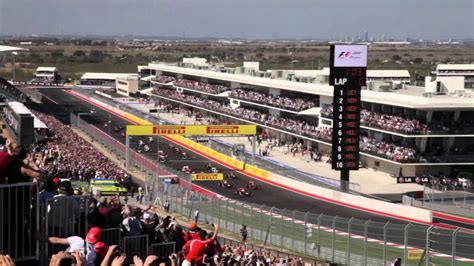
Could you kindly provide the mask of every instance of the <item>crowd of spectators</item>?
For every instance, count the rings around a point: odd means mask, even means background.
[[[183,87],[196,90],[201,91],[212,94],[218,94],[229,90],[231,89],[227,86],[222,85],[218,84],[214,84],[185,79],[178,79],[172,83],[176,86]]]
[[[43,170],[46,176],[53,178],[55,177],[76,180],[88,181],[93,178],[112,178],[125,183],[129,177],[126,172],[119,168],[105,156],[94,148],[92,145],[77,135],[69,126],[62,123],[52,115],[45,114],[40,112],[34,111],[34,113],[40,120],[46,124],[49,130],[46,140],[33,144],[33,155],[39,168]]]
[[[240,107],[233,109],[227,104],[212,100],[200,98],[196,96],[179,93],[168,89],[159,88],[155,90],[156,94],[189,103],[201,107],[224,113],[258,123],[288,131],[305,136],[328,142],[332,140],[332,129],[328,127],[318,127],[318,124],[296,119],[277,116],[250,109]],[[383,140],[378,141],[372,138],[362,137],[360,141],[360,145],[361,151],[379,156],[399,162],[413,161],[417,159],[417,151],[408,144],[401,144],[389,143]],[[325,111],[327,114],[328,110],[326,107]]]
[[[384,114],[377,112],[370,111],[366,109],[361,109],[361,125],[372,127],[388,131],[411,135],[414,134],[428,134],[429,130],[428,126],[417,119],[413,119],[405,118],[401,116]],[[323,107],[321,111],[321,116],[328,118],[332,118],[333,112],[333,105],[328,105]]]
[[[160,76],[152,78],[152,82],[153,81],[160,83],[164,83],[163,84],[175,81],[176,79],[175,77],[169,76]]]
[[[323,140],[330,141],[330,130],[323,128],[319,128],[317,123],[295,119],[287,118],[279,116],[276,116],[256,110],[244,108],[241,107],[233,109],[227,104],[212,100],[200,98],[196,96],[180,93],[166,89],[160,88],[154,90],[156,94],[189,103],[201,107],[210,109],[255,122],[285,130],[295,133]]]
[[[398,162],[407,162],[416,160],[418,158],[416,150],[408,145],[389,143],[382,140],[380,141],[375,140],[375,139],[362,136],[360,143],[360,151],[373,154],[382,157]]]
[[[315,102],[310,100],[299,98],[292,98],[283,96],[279,96],[267,95],[265,93],[259,92],[253,90],[245,89],[233,89],[230,94],[230,97],[249,101],[263,104],[280,108],[299,112],[308,109],[312,108],[316,106]]]

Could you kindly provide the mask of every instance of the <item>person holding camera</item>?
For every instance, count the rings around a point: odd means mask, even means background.
[[[198,234],[198,238],[189,241],[184,245],[183,251],[186,255],[185,259],[182,264],[182,266],[190,266],[192,265],[199,266],[203,264],[204,253],[207,245],[214,242],[217,236],[218,229],[218,225],[214,225],[214,231],[212,237],[207,239],[206,238],[207,232],[201,229]]]

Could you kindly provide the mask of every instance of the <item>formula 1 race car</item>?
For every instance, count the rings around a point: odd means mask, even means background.
[[[253,195],[244,188],[240,187],[241,188],[238,188],[235,192],[236,195],[241,196],[249,196]]]
[[[226,180],[225,180],[219,183],[219,185],[220,187],[225,188],[232,188],[233,186],[231,183]]]
[[[119,125],[120,126],[115,126],[114,128],[114,132],[119,133],[117,132],[123,131],[124,127],[123,129],[123,126]]]
[[[185,152],[181,152],[180,156],[181,160],[188,160],[189,158],[189,157]]]
[[[253,190],[261,190],[262,188],[253,181],[249,181],[246,186],[246,188]]]
[[[186,173],[187,174],[191,174],[193,172],[191,168],[188,166],[183,166],[182,168],[182,172]]]
[[[225,174],[225,178],[229,180],[233,180],[237,179],[237,177],[233,172],[229,172],[231,173]]]

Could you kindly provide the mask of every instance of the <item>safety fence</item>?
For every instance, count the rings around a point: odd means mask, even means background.
[[[468,265],[474,261],[472,253],[474,249],[474,234],[470,231],[458,229],[453,230],[411,223],[401,224],[324,215],[277,208],[208,195],[189,190],[190,177],[157,161],[139,153],[139,159],[132,162],[134,169],[142,172],[147,176],[146,187],[151,194],[146,197],[149,202],[157,204],[169,203],[171,211],[179,213],[190,218],[196,218],[202,223],[217,223],[227,231],[238,234],[242,224],[248,225],[249,239],[261,241],[267,244],[304,255],[343,264],[364,265],[385,265],[394,258],[403,258],[403,265],[434,264]],[[93,126],[81,122],[81,129],[111,152],[124,159],[122,143],[105,134]],[[181,178],[180,185],[168,182],[170,174]],[[167,172],[165,176],[155,173],[156,167]],[[193,217],[198,209],[199,217]]]
[[[453,214],[473,218],[474,216],[474,191],[472,188],[464,187],[460,187],[452,185],[434,184],[425,184],[423,188],[423,198],[417,199],[407,196],[403,196],[402,200],[403,204]]]

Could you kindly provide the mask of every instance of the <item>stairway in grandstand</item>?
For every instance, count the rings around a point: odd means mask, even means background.
[[[17,101],[24,102],[26,101],[26,95],[5,79],[0,77],[0,96]]]

